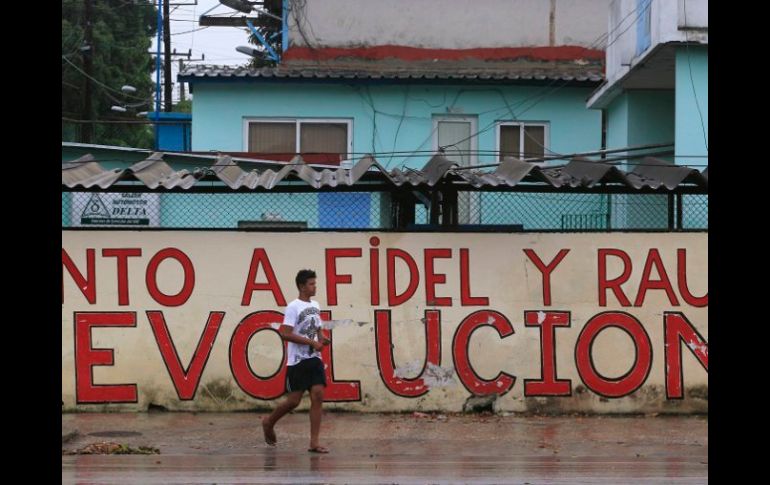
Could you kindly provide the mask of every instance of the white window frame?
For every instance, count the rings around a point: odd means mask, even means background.
[[[251,123],[293,123],[295,126],[295,153],[301,153],[300,146],[301,133],[300,128],[300,123],[324,123],[347,124],[347,143],[348,151],[345,155],[344,159],[349,160],[354,152],[353,148],[352,125],[353,121],[352,118],[298,118],[276,117],[245,117],[243,123],[243,152],[249,152],[249,127]]]
[[[524,127],[531,126],[540,126],[544,127],[544,157],[547,157],[550,150],[550,123],[546,121],[498,121],[496,128],[496,144],[495,151],[498,161],[501,148],[501,126],[520,126],[520,147],[519,158],[524,161],[528,160],[521,156],[524,149]],[[545,166],[547,162],[529,162],[539,166]]]
[[[478,118],[475,116],[449,115],[442,114],[440,115],[433,115],[433,130],[432,139],[433,151],[437,152],[439,147],[438,140],[438,122],[458,122],[469,123],[471,124],[470,131],[471,135],[476,135],[471,137],[471,155],[469,158],[469,166],[478,165],[478,138],[477,134],[478,130]],[[448,150],[447,153],[452,154]]]
[[[434,152],[438,152],[438,122],[447,122],[470,123],[471,142],[470,147],[471,153],[468,162],[470,166],[478,165],[478,116],[443,114],[433,114],[433,124],[432,143]],[[466,194],[467,200],[468,220],[463,223],[468,224],[478,224],[480,220],[480,210],[481,204],[479,192],[471,192]],[[461,203],[457,205],[460,212],[459,217],[463,219]],[[446,149],[446,153],[451,155],[452,149]]]

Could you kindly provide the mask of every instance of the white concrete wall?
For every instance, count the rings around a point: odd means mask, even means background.
[[[635,17],[636,0],[614,0],[611,4],[609,11],[610,13],[607,28],[608,35],[606,41],[602,44],[606,47],[606,60],[607,66],[615,66],[612,71],[607,67],[607,77],[611,80],[621,65],[629,63],[633,56],[636,43],[636,28],[632,24]]]
[[[292,8],[296,9],[290,16],[290,45],[299,46],[306,44],[297,28],[297,17],[306,19],[300,25],[312,46],[339,47],[385,45],[396,45],[429,48],[461,49],[479,47],[518,47],[550,45],[550,17],[552,5],[554,6],[554,45],[570,45],[589,46],[606,31],[606,23],[609,0],[493,0],[292,0]]]
[[[609,88],[613,83],[622,77],[642,59],[654,50],[658,44],[673,42],[696,42],[708,45],[708,0],[685,0],[666,0],[652,0],[650,11],[651,18],[650,33],[651,40],[650,45],[644,52],[637,54],[636,50],[638,38],[636,24],[643,21],[643,14],[638,8],[639,0],[613,0],[609,7],[609,22],[607,27],[609,34],[606,53],[607,59],[606,74]],[[687,21],[685,23],[685,5]]]
[[[677,4],[678,8],[678,26],[693,29],[708,29],[708,0],[678,0]]]
[[[286,303],[297,297],[294,277],[299,268],[314,268],[318,275],[317,302],[337,323],[322,359],[336,382],[324,394],[329,406],[357,411],[460,410],[472,395],[497,396],[494,408],[501,411],[597,412],[602,413],[708,411],[708,235],[704,233],[634,234],[532,234],[286,233],[137,231],[63,231],[62,396],[64,411],[143,411],[152,403],[173,410],[228,411],[272,407],[285,388],[282,344],[277,332]],[[532,383],[546,375],[562,381],[558,394],[545,392]],[[400,259],[389,270],[388,251],[399,249],[414,260],[414,272]],[[390,300],[389,289],[404,293],[413,281],[415,292],[401,301]],[[545,328],[553,328],[553,354],[543,350]],[[621,279],[617,292],[602,289],[601,280]],[[333,251],[345,248],[349,256],[333,258]],[[546,286],[542,268],[552,266]],[[668,281],[665,291],[657,282]],[[431,365],[423,366],[428,352]]]

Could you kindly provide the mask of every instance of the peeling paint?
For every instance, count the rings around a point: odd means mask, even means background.
[[[397,377],[411,379],[417,377],[419,377],[419,373],[422,369],[422,362],[416,360],[408,363],[403,366],[397,367],[394,371],[394,376]],[[397,381],[397,383],[401,384],[401,381]]]
[[[691,350],[695,351],[699,351],[704,354],[708,356],[708,349],[707,345],[703,344],[699,345],[695,342],[691,342],[693,341],[687,343],[687,345]]]
[[[444,367],[438,366],[432,363],[427,363],[421,376],[422,366],[422,361],[413,361],[395,369],[393,374],[397,377],[411,379],[421,377],[423,382],[424,386],[430,389],[455,385],[458,384],[454,377],[455,372],[453,367]],[[400,384],[403,381],[395,381]]]
[[[428,362],[424,375],[423,373],[423,381],[426,387],[430,388],[445,387],[457,385],[457,381],[455,379],[455,370],[451,367],[442,367]]]
[[[546,315],[545,312],[541,311],[539,311],[537,315],[537,320],[539,324],[542,324],[545,320]]]
[[[352,319],[343,319],[339,320],[331,320],[323,321],[322,325],[324,329],[330,330],[342,326],[349,326],[355,323]],[[361,322],[356,322],[361,326],[363,326]],[[365,324],[369,322],[362,323]]]

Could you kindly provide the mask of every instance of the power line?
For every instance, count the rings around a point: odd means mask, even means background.
[[[632,146],[607,150],[600,150],[592,152],[575,153],[567,155],[563,158],[549,157],[540,160],[546,161],[569,160],[590,155],[596,156],[603,154],[649,150],[656,148],[672,146],[671,144]],[[669,151],[662,152],[649,152],[615,158],[608,161],[603,159],[595,160],[587,160],[594,163],[613,165],[619,163],[620,160],[635,160],[657,155],[675,158],[706,158],[706,156],[698,155],[674,155]],[[85,123],[90,122],[109,123],[152,124],[148,121],[100,120],[78,120],[62,117],[62,120],[67,121]],[[354,156],[359,154],[361,158],[368,155],[376,159],[403,152],[351,152],[346,155]],[[295,152],[283,154],[287,157],[321,155],[328,155],[328,153],[314,152]],[[492,153],[504,153],[497,150],[457,150],[463,154],[470,154],[479,153],[485,155]],[[406,157],[419,157],[423,158],[438,154],[432,150],[424,150],[421,154],[415,153],[419,151],[410,152]],[[476,170],[500,165],[500,163],[493,163],[476,166],[461,167],[452,170]],[[629,162],[629,165],[644,166],[660,166],[660,164],[651,164],[642,162]],[[707,167],[709,164],[692,164],[680,167]],[[339,161],[356,161],[353,157]],[[248,159],[237,163],[254,163]],[[276,160],[262,160],[277,163],[282,163]],[[173,122],[166,122],[173,125]]]
[[[405,89],[404,96],[402,111],[402,116],[399,121],[392,145],[393,149],[397,148],[396,147],[398,135],[403,122],[406,116],[406,113],[408,101],[408,96],[410,87],[408,84]],[[391,163],[393,158],[392,154],[385,166],[387,168],[390,163]]]
[[[283,166],[327,165],[327,164],[308,162],[302,162],[294,163],[275,160],[244,160],[232,161],[228,163],[217,163],[216,167],[238,167],[242,165],[248,165],[252,164],[263,165],[267,163]],[[98,160],[80,161],[73,161],[65,163],[79,163],[83,164],[95,161],[98,162],[125,162],[125,159],[96,159]],[[662,165],[640,162],[630,162],[626,164],[640,167],[644,166],[659,167]],[[196,161],[180,159],[173,162],[175,164],[199,164],[201,161]],[[708,167],[708,165],[696,164],[691,165],[677,165],[671,167],[683,168]],[[614,166],[619,164],[619,162],[605,162],[597,161],[594,163]],[[419,171],[418,169],[410,168],[406,169],[413,172]],[[483,172],[479,169],[476,173],[490,173],[494,171]],[[165,153],[172,156],[176,154],[161,151],[160,153]],[[342,160],[339,162],[352,161],[356,160]],[[156,153],[153,151],[148,149],[148,152]],[[204,168],[210,168],[215,165],[212,165]],[[561,168],[559,167],[547,167],[550,168]]]
[[[209,28],[211,26],[205,26],[186,31],[181,32],[177,32],[170,34],[173,36],[187,34],[192,33]]]
[[[83,59],[84,71],[79,68],[65,57],[62,57],[80,72],[86,76],[85,86],[83,92],[83,116],[88,117],[93,116],[93,109],[91,96],[91,85],[89,81],[94,80],[91,76],[93,65],[93,56],[90,51]],[[84,0],[84,7],[85,41],[89,48],[93,50],[93,34],[92,11],[93,5],[92,0]],[[93,126],[87,126],[82,131],[82,137],[85,142],[90,142],[93,135]]]
[[[63,60],[68,63],[83,75],[95,83],[103,88],[116,93],[129,97],[140,100],[144,100],[146,99],[126,93],[124,93],[105,84],[89,75],[66,57],[62,56]]]
[[[372,120],[373,124],[372,133],[372,152],[376,152],[376,148],[375,144],[378,133],[376,120],[376,116],[378,112],[374,105],[374,101],[368,88],[368,86],[363,86],[368,96],[368,99],[361,93],[359,89],[354,89],[354,90],[364,102],[369,105],[372,110]]]
[[[708,142],[703,117],[698,99],[693,77],[689,49],[688,30],[685,27],[685,47],[688,65],[689,77],[696,106],[699,116],[706,150],[708,151]],[[687,26],[686,0],[683,0],[684,20]]]
[[[528,100],[533,99],[540,98],[526,109],[519,113],[519,116],[530,110],[548,96],[553,94],[568,84],[570,80],[566,80],[554,89],[539,96],[534,95],[521,101],[514,106],[519,107]],[[603,37],[607,37],[612,33],[617,30],[624,21],[638,10],[638,5],[619,22],[617,26],[606,34],[602,34],[587,47],[587,49],[596,48]],[[473,138],[489,130],[497,124],[497,119],[480,130],[466,138],[455,143],[454,145],[458,144]],[[507,99],[503,97],[506,102],[506,107],[516,121],[518,120],[517,116],[508,104]],[[628,27],[615,38],[607,47],[608,47],[618,40],[631,27]],[[559,80],[554,79],[544,88],[547,89]],[[545,149],[547,148],[537,142],[536,143]],[[635,20],[642,16],[639,14]],[[630,25],[636,25],[633,21]]]
[[[672,146],[674,145],[652,145],[654,146],[631,147],[627,147],[608,150],[599,150],[591,152],[577,153],[569,154],[562,157],[545,157],[549,160],[564,160],[583,156],[598,155],[604,153],[615,153],[648,150],[658,147]],[[435,150],[414,150],[410,151],[388,151],[366,152],[347,152],[348,155],[362,155],[360,156],[379,155],[383,156],[394,155],[408,155],[418,157],[423,157],[436,154],[441,152]],[[500,150],[488,150],[482,149],[464,150],[458,149],[458,151],[464,154],[468,153],[485,155],[507,153],[506,151]],[[300,155],[307,155],[328,154],[328,152],[305,152],[287,152],[284,154],[293,156]],[[675,155],[671,154],[666,157],[685,158],[709,158],[705,155]],[[540,152],[525,152],[525,154],[530,154],[535,155]],[[642,156],[650,156],[652,153],[643,153]]]
[[[62,116],[61,120],[69,123],[90,124],[121,124],[138,125],[142,124],[151,126],[156,124],[163,125],[163,124],[170,125],[178,125],[178,122],[172,121],[164,121],[160,120],[156,121],[144,120],[116,119],[110,119],[88,120],[76,119]]]
[[[112,101],[118,104],[124,104],[125,101],[117,98],[112,95],[108,92],[104,92],[104,95]],[[81,86],[77,86],[62,80],[62,84],[71,88],[76,89],[81,89]],[[136,104],[136,106],[138,106],[142,104],[144,104],[149,101],[149,100],[144,102]],[[131,106],[133,105],[129,105],[127,106]]]
[[[595,48],[599,47],[599,44],[607,40],[614,33],[619,29],[620,29],[623,22],[637,12],[639,5],[637,2],[637,5],[627,14],[621,19],[613,29],[609,29],[606,33],[602,34],[589,45],[590,48]],[[606,44],[602,47],[603,51],[608,46]],[[635,26],[635,20],[630,24]],[[618,37],[619,37],[623,34],[621,33]]]
[[[306,4],[302,1],[292,2],[292,7],[291,12],[299,32],[308,47],[313,51],[315,48],[306,36],[302,26],[308,20],[304,15],[303,10]],[[374,105],[373,100],[367,101],[372,110],[373,129],[372,140],[372,151],[375,151],[375,142],[378,132],[376,124],[376,115],[380,114],[399,118],[399,124],[396,133],[396,138],[405,117],[405,107],[401,116],[389,113],[378,111]],[[533,108],[547,96],[554,93],[559,89],[569,83],[569,79],[565,81],[566,82],[554,90],[543,94],[537,93],[517,103],[517,107],[532,99],[541,98],[528,107],[519,116],[525,112]],[[589,49],[594,47],[610,34],[620,28],[624,21],[636,12],[637,8],[635,8],[621,20],[615,28],[597,38],[587,47]],[[466,138],[445,147],[452,147],[489,130],[497,124],[497,120]],[[513,119],[518,121],[519,119],[504,94],[499,90],[497,90]],[[558,154],[541,143],[525,130],[525,136],[548,152]],[[546,88],[547,89],[559,80],[553,79]],[[496,108],[487,112],[500,111],[503,108]],[[627,27],[618,37],[622,36],[628,29]],[[463,91],[461,90],[455,99],[454,104],[459,96]],[[428,117],[413,117],[417,119],[425,119]],[[421,100],[432,107],[427,101]],[[430,138],[430,137],[420,146],[425,144]],[[389,165],[393,160],[388,160]]]
[[[429,141],[430,141],[439,128],[437,123],[422,143],[418,147],[418,151]],[[400,163],[403,168],[406,161],[412,154],[417,152],[411,152],[406,154],[402,159]],[[436,151],[431,151],[434,153]]]
[[[145,7],[155,7],[156,2],[148,1],[141,2],[137,1],[119,0],[119,3],[123,4],[122,6],[118,6],[118,8],[121,8],[126,6]]]
[[[191,41],[190,50],[192,50],[194,46],[195,37],[193,32],[191,37]],[[193,7],[193,17],[196,18],[197,5],[197,1],[196,3]]]
[[[626,32],[632,27],[636,25],[637,21],[651,8],[651,0],[646,3],[644,8],[640,11],[631,24],[616,37],[613,41],[606,45],[605,50],[618,41],[622,36]],[[637,8],[638,10],[638,5]]]
[[[82,42],[84,38],[84,32],[80,31],[73,27],[72,30],[67,38],[67,40],[62,42],[62,46],[70,40],[75,33],[79,34],[77,41],[75,43],[76,45],[72,51],[67,53],[66,56],[70,56],[80,51],[81,47],[83,47]]]
[[[452,144],[443,146],[441,148],[453,147],[459,144],[477,137],[481,134],[491,129],[499,123],[499,120],[494,120],[483,128],[460,140]],[[533,95],[526,97],[515,105],[517,107],[529,100],[540,96],[539,92],[538,94]],[[511,108],[510,105],[505,106],[516,120],[517,118]]]

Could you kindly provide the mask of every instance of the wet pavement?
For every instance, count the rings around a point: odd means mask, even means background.
[[[288,415],[277,424],[278,446],[272,447],[263,444],[259,413],[157,413],[62,414],[62,469],[62,483],[164,483],[516,483],[520,484],[645,483],[708,483],[708,416],[633,416],[625,417],[571,416],[547,417],[512,415],[447,414],[443,415],[324,413],[320,442],[331,449],[331,454],[321,455],[307,452],[309,441],[309,414],[300,411]],[[160,449],[160,455],[69,455],[64,453],[104,440],[134,447],[149,446]]]

